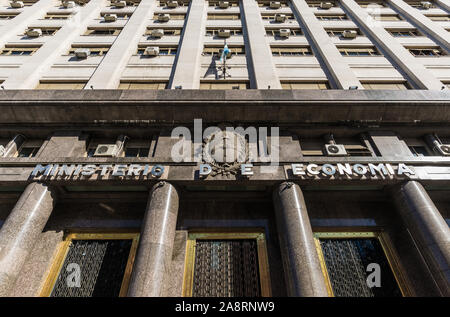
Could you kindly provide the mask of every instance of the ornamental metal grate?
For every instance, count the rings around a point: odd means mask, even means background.
[[[119,294],[127,263],[131,248],[132,240],[72,240],[66,257],[50,297],[117,297]],[[79,283],[77,283],[77,271],[79,271]]]
[[[353,238],[351,239],[320,239],[320,242],[334,295],[340,297],[393,297],[402,296],[401,292],[397,284],[378,238]],[[370,288],[367,284],[366,280],[368,276],[372,271],[366,272],[366,268],[371,263],[376,263],[380,265],[381,277],[380,275],[381,287],[374,287]]]
[[[261,296],[259,277],[259,272],[257,246],[256,240],[196,240],[193,288],[193,297],[257,297]]]

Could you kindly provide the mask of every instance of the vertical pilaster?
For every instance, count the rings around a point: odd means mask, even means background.
[[[188,17],[179,50],[179,54],[176,62],[174,74],[169,88],[174,88],[181,85],[183,89],[199,89],[200,85],[201,54],[203,47],[203,38],[205,33],[207,1],[201,0],[191,0]]]
[[[380,22],[375,20],[369,15],[367,11],[362,8],[353,0],[341,0],[340,3],[346,11],[352,18],[375,43],[378,46],[386,53],[391,61],[394,62],[394,66],[400,67],[408,77],[409,81],[420,89],[441,90],[443,85],[441,81],[436,78],[423,64],[418,62],[412,54],[401,44],[386,31]]]
[[[167,182],[161,181],[152,188],[143,222],[139,244],[130,284],[128,292],[128,296],[137,297],[157,297],[162,296],[164,278],[168,271],[170,266],[172,255],[178,211],[178,207],[179,199],[177,191],[174,186]]]
[[[439,24],[435,23],[423,14],[417,9],[411,6],[407,2],[400,0],[388,0],[388,2],[392,7],[398,11],[405,17],[414,25],[423,30],[436,40],[445,50],[450,51],[450,33]]]
[[[139,41],[145,32],[147,26],[156,6],[157,1],[141,1],[116,39],[106,55],[102,60],[86,85],[85,89],[99,89],[117,89],[119,85],[121,75],[126,67],[130,57],[137,49]]]
[[[251,88],[260,89],[282,89],[281,84],[278,77],[270,48],[266,40],[265,35],[266,34],[257,3],[255,0],[243,0],[241,3],[241,10],[243,10],[243,18],[246,30],[245,33],[248,39],[248,45],[246,45],[246,49],[248,48],[247,56],[251,56],[251,65],[248,64],[249,73]]]
[[[397,210],[416,245],[424,259],[431,273],[442,296],[450,297],[450,271],[449,267],[450,259],[450,230],[446,222],[421,184],[416,181],[409,181],[392,189],[392,194]]]
[[[435,3],[449,12],[450,12],[450,1],[448,0],[435,0]]]
[[[364,88],[351,69],[319,21],[315,16],[314,13],[308,5],[305,0],[292,0],[291,2],[293,11],[300,18],[304,28],[315,47],[321,58],[325,64],[329,73],[332,77],[337,87],[335,88],[344,89],[348,89],[352,86],[357,86],[359,90]]]
[[[34,247],[35,243],[45,226],[54,206],[55,198],[53,193],[47,185],[40,183],[31,183],[26,188],[0,230],[0,296],[8,296],[10,291],[16,280],[27,257]]]
[[[314,297],[326,297],[328,295],[324,278],[315,246],[313,234],[308,215],[303,195],[299,186],[293,183],[285,182],[276,187],[274,191],[273,196],[275,207],[277,227],[280,243],[280,247],[283,263],[285,278],[289,296]]]

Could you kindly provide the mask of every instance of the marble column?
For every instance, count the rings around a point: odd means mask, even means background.
[[[27,257],[32,250],[34,245],[45,226],[54,206],[55,201],[55,197],[51,190],[47,185],[40,183],[31,183],[26,188],[0,230],[0,296],[8,296],[16,280]]]
[[[398,212],[418,249],[425,261],[429,269],[442,296],[450,297],[450,272],[449,268],[450,256],[450,230],[446,222],[430,198],[422,185],[416,181],[409,181],[392,188],[391,192]]]
[[[273,197],[275,206],[276,218],[278,232],[280,243],[280,247],[286,283],[288,292],[288,296],[303,297],[324,297],[328,296],[327,290],[323,274],[321,268],[307,211],[303,195],[301,190],[298,185],[288,182],[284,182],[275,189]]]
[[[161,181],[154,186],[151,191],[141,230],[140,239],[130,284],[128,292],[128,296],[137,297],[157,297],[162,296],[164,278],[168,271],[171,262],[177,219],[179,198],[177,191],[174,186],[167,182]]]

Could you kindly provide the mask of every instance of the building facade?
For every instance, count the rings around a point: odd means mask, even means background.
[[[0,259],[0,296],[449,296],[450,124],[449,1],[424,2],[394,0],[382,1],[254,1],[97,1],[0,1]]]

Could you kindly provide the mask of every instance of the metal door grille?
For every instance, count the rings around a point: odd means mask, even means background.
[[[197,240],[195,248],[195,258],[194,271],[193,290],[192,295],[195,297],[257,297],[261,295],[260,289],[257,244],[256,240]]]
[[[394,277],[381,245],[377,238],[365,238],[363,239],[353,238],[351,239],[320,239],[320,243],[323,253],[327,269],[334,295],[344,297],[384,297],[401,296],[401,292]],[[366,272],[367,266],[371,263],[376,263],[380,265],[381,273],[381,287],[369,287],[366,281],[367,277],[371,272]]]
[[[51,294],[52,297],[118,297],[120,290],[132,244],[132,240],[72,240],[66,257]],[[74,281],[74,271],[72,263],[78,265],[80,269],[80,281],[79,286],[68,283],[68,280]]]

